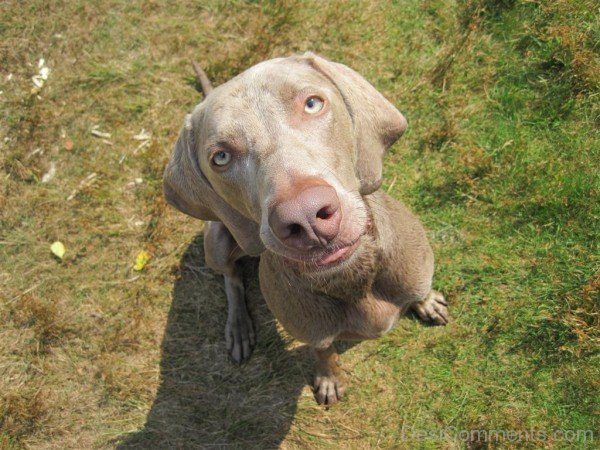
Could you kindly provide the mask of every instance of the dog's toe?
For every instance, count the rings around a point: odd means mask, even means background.
[[[333,375],[328,376],[317,376],[313,386],[315,398],[319,404],[330,406],[342,399],[345,389],[345,388],[339,378]]]
[[[419,317],[424,322],[436,325],[446,325],[449,321],[448,304],[444,297],[441,293],[432,290],[425,300],[414,304],[412,307],[415,312]]]

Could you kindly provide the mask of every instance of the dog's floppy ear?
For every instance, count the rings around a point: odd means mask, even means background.
[[[370,194],[379,188],[382,182],[382,173],[384,152],[400,137],[407,127],[406,119],[392,104],[358,73],[343,64],[331,62],[308,51],[304,56],[313,67],[327,77],[337,88],[343,98],[353,122],[356,147],[356,172],[361,185],[360,193],[364,195]]]
[[[259,225],[241,214],[228,205],[215,191],[200,169],[197,158],[197,150],[194,145],[194,134],[191,115],[188,115],[181,131],[170,160],[165,170],[163,178],[163,190],[167,202],[182,212],[199,219],[223,222],[244,252],[250,255],[258,255],[265,250],[259,236]]]

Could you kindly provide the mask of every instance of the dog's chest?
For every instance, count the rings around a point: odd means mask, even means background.
[[[261,290],[270,309],[286,330],[297,339],[315,346],[337,339],[373,339],[385,334],[394,326],[400,314],[400,310],[398,306],[375,295],[369,286],[364,286],[360,289],[355,286],[354,295],[332,296],[315,290],[315,286],[297,278],[291,271],[283,270],[276,257],[267,254],[261,256],[260,271]]]

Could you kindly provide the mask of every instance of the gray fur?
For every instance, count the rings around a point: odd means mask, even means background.
[[[448,323],[447,305],[442,295],[432,290],[433,256],[422,225],[402,204],[380,191],[384,153],[405,130],[406,121],[400,112],[360,75],[343,65],[309,54],[271,60],[253,67],[211,92],[186,121],[164,176],[165,195],[169,203],[185,213],[209,221],[204,232],[207,265],[224,274],[229,308],[226,335],[228,349],[238,363],[249,357],[254,343],[254,332],[246,307],[237,262],[244,254],[260,255],[260,278],[261,290],[271,311],[291,335],[314,348],[317,356],[315,394],[320,403],[332,404],[342,396],[343,389],[333,342],[339,339],[374,339],[389,331],[403,313],[412,307],[421,319],[436,324]],[[341,227],[332,248],[344,248],[355,242],[354,251],[347,259],[328,267],[316,267],[308,255],[282,244],[269,228],[267,217],[269,206],[283,193],[292,192],[303,179],[318,179],[335,188],[343,211]],[[327,107],[319,117],[307,117],[297,106],[307,92],[324,97]],[[209,154],[214,147],[225,148],[234,155],[234,162],[223,172],[211,168]]]

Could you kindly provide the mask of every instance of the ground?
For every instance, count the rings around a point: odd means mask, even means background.
[[[215,445],[237,448],[594,448],[599,437],[600,373],[599,341],[600,135],[600,23],[596,1],[437,0],[384,2],[96,1],[3,1],[0,5],[0,396],[0,448],[196,448]],[[256,284],[256,262],[245,265],[250,305],[257,324],[258,346],[250,362],[238,368],[224,352],[225,301],[222,279],[204,266],[200,223],[167,206],[162,196],[161,175],[184,117],[202,97],[195,91],[190,59],[199,60],[216,85],[261,60],[308,50],[347,64],[363,74],[407,116],[410,129],[386,156],[384,189],[410,207],[426,224],[436,257],[435,287],[447,296],[452,318],[447,327],[427,327],[409,316],[384,338],[345,348],[342,358],[349,385],[345,400],[328,411],[314,402],[309,385],[312,364],[306,348],[286,336],[266,308]],[[141,250],[151,257],[140,272],[132,268]],[[62,260],[49,251],[55,240],[66,246]],[[491,439],[471,430],[503,431]],[[530,430],[543,430],[544,435],[523,434]]]

